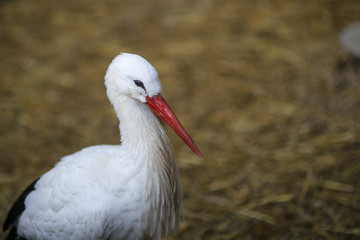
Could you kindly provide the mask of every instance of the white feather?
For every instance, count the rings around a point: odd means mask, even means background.
[[[89,147],[71,155],[65,157],[51,170],[43,175],[35,186],[35,190],[28,195],[25,202],[25,210],[18,220],[18,233],[28,239],[66,239],[71,240],[88,239],[141,239],[147,237],[158,239],[178,229],[179,219],[182,212],[182,190],[179,173],[175,160],[172,148],[162,126],[148,107],[144,104],[146,95],[153,96],[161,92],[161,86],[156,70],[144,59],[138,55],[128,54],[121,54],[111,63],[105,77],[108,97],[113,105],[120,122],[120,128],[122,144],[113,146],[107,145]],[[133,80],[141,80],[146,87],[146,91],[134,84]]]

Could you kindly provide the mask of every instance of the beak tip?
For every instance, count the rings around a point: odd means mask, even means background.
[[[194,151],[197,156],[198,154],[198,156],[202,161],[204,159],[203,156],[199,150],[200,149],[196,149],[196,151]]]

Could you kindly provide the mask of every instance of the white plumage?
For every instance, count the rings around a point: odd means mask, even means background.
[[[11,223],[16,234],[26,239],[66,239],[70,240],[91,239],[142,239],[146,238],[159,239],[178,229],[180,216],[182,212],[182,190],[179,173],[171,146],[163,128],[151,109],[167,122],[201,158],[200,153],[190,138],[170,110],[161,96],[161,85],[156,71],[153,66],[140,56],[132,54],[121,54],[114,59],[107,70],[105,81],[108,96],[120,121],[121,145],[104,145],[89,147],[71,155],[63,157],[59,163],[36,182],[32,191],[25,198],[25,208],[13,222],[7,219],[4,225],[5,230]],[[15,218],[10,216],[13,208],[8,218]]]

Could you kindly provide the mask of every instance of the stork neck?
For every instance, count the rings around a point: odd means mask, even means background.
[[[113,104],[117,115],[120,121],[120,127],[122,146],[123,152],[126,156],[120,159],[126,164],[127,170],[133,172],[127,176],[132,176],[137,178],[136,182],[144,188],[138,188],[142,193],[146,192],[142,189],[147,189],[147,202],[149,205],[149,219],[158,219],[156,231],[161,232],[161,228],[164,227],[163,231],[167,233],[170,229],[177,229],[179,218],[182,212],[182,189],[179,172],[176,164],[173,151],[167,136],[162,126],[157,118],[147,105],[126,96],[118,96]],[[145,169],[148,174],[138,174]],[[148,227],[153,229],[153,225]]]
[[[172,156],[172,148],[162,126],[157,118],[149,108],[147,105],[129,97],[124,96],[119,98],[119,99],[114,106],[115,110],[120,121],[120,129],[122,146],[128,148],[132,148],[132,151],[139,155],[154,153],[168,154],[170,153],[165,153],[170,151]]]

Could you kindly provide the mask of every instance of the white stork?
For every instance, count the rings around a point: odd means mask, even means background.
[[[102,239],[106,240],[135,239],[158,239],[178,230],[180,216],[182,212],[182,186],[172,147],[164,130],[157,118],[150,109],[174,129],[177,133],[194,152],[202,158],[201,153],[161,96],[161,85],[156,71],[152,65],[142,57],[134,54],[122,53],[115,58],[109,66],[105,76],[105,82],[108,97],[112,104],[120,121],[121,145],[103,145],[88,147],[71,155],[65,156],[49,171],[33,182],[20,196],[11,209],[3,225],[4,232],[11,226],[7,239],[46,240],[81,240]]]

